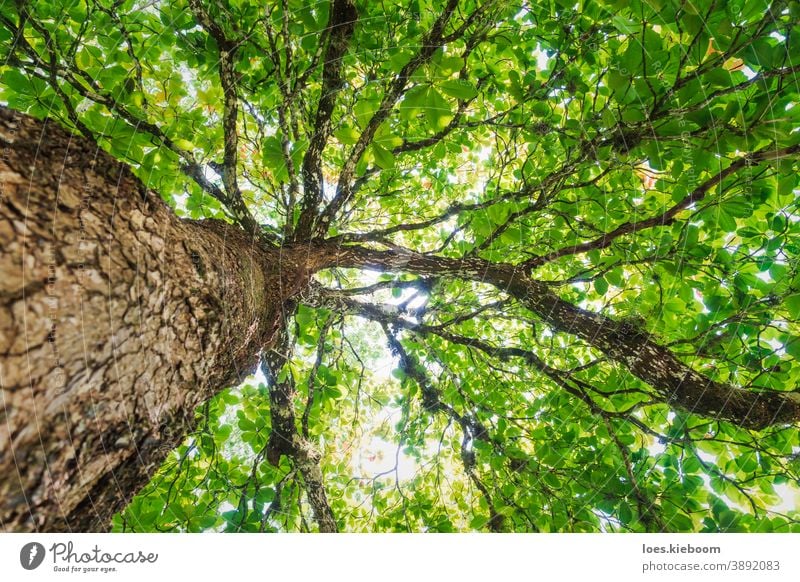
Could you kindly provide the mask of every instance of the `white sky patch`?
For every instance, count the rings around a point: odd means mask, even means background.
[[[183,213],[188,215],[188,208],[186,204],[189,198],[188,192],[184,191],[183,193],[177,194],[173,196],[174,206]]]
[[[745,65],[739,70],[749,79],[750,79],[754,78],[757,74],[757,73]]]
[[[763,281],[767,282],[771,282],[773,280],[769,272],[770,271],[763,271],[762,272],[758,272],[755,276]]]
[[[547,55],[545,51],[542,50],[540,45],[537,44],[537,46],[532,52],[532,56],[536,57],[537,63],[537,68],[539,71],[548,69],[551,61],[551,57]]]
[[[781,499],[781,503],[771,506],[770,509],[781,512],[792,511],[796,511],[800,510],[800,487],[796,484],[785,483],[787,484],[782,484],[774,485],[775,492]]]
[[[769,345],[773,350],[776,355],[783,356],[785,353],[785,345],[780,341],[774,338],[765,339],[767,338],[761,338],[761,340]]]
[[[493,148],[488,146],[483,146],[478,152],[478,158],[482,161],[487,161],[491,156]]]
[[[352,460],[351,467],[356,475],[366,477],[384,474],[388,476],[397,476],[398,481],[402,482],[413,479],[419,468],[415,459],[403,453],[402,447],[395,443],[389,442],[379,437],[365,438]]]

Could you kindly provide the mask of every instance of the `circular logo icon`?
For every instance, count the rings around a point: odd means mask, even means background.
[[[42,544],[35,542],[30,542],[23,546],[20,552],[20,562],[23,568],[27,570],[33,570],[40,566],[45,557],[45,549]]]

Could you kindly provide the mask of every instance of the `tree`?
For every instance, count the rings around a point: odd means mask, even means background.
[[[798,531],[800,325],[800,223],[797,219],[799,4],[793,1],[731,3],[661,0],[537,4],[460,0],[426,3],[323,2],[50,0],[0,6],[1,96],[9,108],[0,117],[2,196],[0,200],[0,377],[4,405],[0,436],[0,520],[8,530],[94,530],[112,527],[124,531],[340,531]]]

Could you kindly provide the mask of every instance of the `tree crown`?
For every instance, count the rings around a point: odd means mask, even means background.
[[[222,219],[271,247],[302,246],[329,257],[309,290],[291,302],[279,357],[265,357],[261,376],[222,392],[198,411],[198,427],[114,524],[119,530],[314,530],[313,484],[298,474],[298,462],[318,462],[338,528],[357,531],[599,531],[800,531],[796,484],[800,478],[800,402],[797,397],[800,347],[800,224],[797,219],[799,3],[632,0],[511,4],[491,1],[318,2],[49,0],[0,6],[1,100],[36,116],[56,118],[127,163],[183,217]],[[268,459],[278,391],[291,395],[294,437],[316,452],[300,459],[298,449]]]

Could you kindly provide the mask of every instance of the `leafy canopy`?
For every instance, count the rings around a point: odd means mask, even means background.
[[[316,294],[300,299],[288,326],[283,361],[264,363],[264,374],[221,393],[198,411],[198,427],[114,523],[123,531],[289,531],[317,529],[316,482],[298,468],[310,458],[321,470],[328,506],[342,531],[799,531],[800,436],[797,419],[754,426],[699,399],[694,407],[676,400],[634,368],[631,349],[603,346],[490,279],[481,279],[479,265],[512,265],[582,312],[604,330],[611,324],[672,353],[680,364],[731,390],[731,398],[794,391],[800,376],[800,304],[798,190],[800,7],[797,1],[627,0],[514,3],[487,1],[320,2],[46,0],[0,6],[0,100],[36,116],[57,118],[125,161],[183,217],[225,219],[276,245],[323,239],[414,259],[328,269],[316,275]],[[267,460],[276,390],[290,395],[298,439],[319,452],[319,458],[287,454],[274,465]],[[438,259],[464,260],[464,274],[437,272]]]

